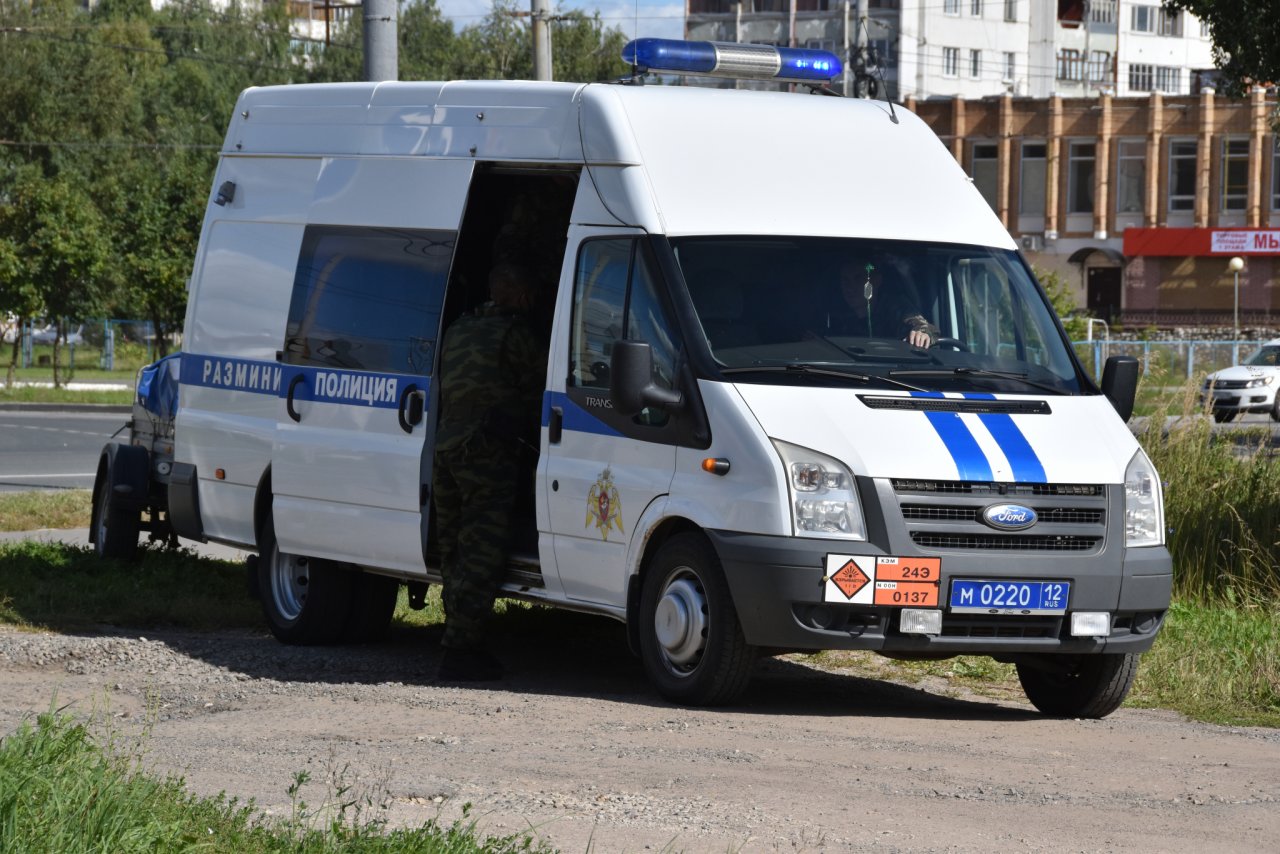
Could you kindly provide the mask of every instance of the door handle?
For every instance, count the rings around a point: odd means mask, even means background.
[[[412,433],[414,426],[422,422],[424,411],[424,405],[423,396],[418,391],[416,384],[408,384],[402,393],[399,401],[398,418],[400,426],[405,433]]]
[[[548,427],[548,438],[549,444],[559,444],[562,436],[563,422],[563,408],[555,405],[550,408],[550,415]]]
[[[301,419],[300,413],[293,407],[294,395],[297,386],[303,382],[305,378],[304,374],[299,373],[292,378],[289,385],[286,398],[286,409],[287,413],[292,420],[299,423]]]

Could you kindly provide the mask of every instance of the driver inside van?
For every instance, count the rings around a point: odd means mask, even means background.
[[[849,259],[839,267],[838,298],[834,307],[826,312],[824,325],[826,334],[866,337],[891,338],[907,341],[912,347],[928,348],[942,336],[938,327],[927,320],[913,302],[906,282],[883,260]]]

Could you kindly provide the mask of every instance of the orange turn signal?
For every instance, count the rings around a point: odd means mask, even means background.
[[[730,463],[728,459],[722,458],[705,458],[701,463],[701,468],[706,472],[722,476],[727,474],[730,469]]]
[[[218,467],[215,471],[215,478],[219,480],[224,480],[226,475],[225,470]]]

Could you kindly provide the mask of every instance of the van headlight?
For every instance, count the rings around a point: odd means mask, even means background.
[[[1126,546],[1135,547],[1163,545],[1164,541],[1163,507],[1160,483],[1155,468],[1143,450],[1139,449],[1128,465],[1125,477],[1125,520]]]
[[[865,523],[852,475],[844,465],[835,459],[812,450],[777,440],[772,441],[782,460],[787,479],[794,531],[797,536],[821,537],[858,540],[866,540]]]

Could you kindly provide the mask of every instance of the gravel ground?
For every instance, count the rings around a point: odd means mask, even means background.
[[[529,621],[500,629],[510,678],[486,688],[433,685],[439,629],[398,629],[386,643],[362,648],[289,648],[258,632],[203,633],[106,629],[77,635],[35,634],[0,628],[0,732],[55,704],[97,717],[120,734],[144,734],[145,763],[155,771],[182,775],[196,794],[225,791],[276,815],[289,813],[287,788],[299,770],[314,778],[303,798],[319,805],[333,780],[354,786],[387,809],[365,811],[403,825],[458,817],[467,802],[488,834],[528,830],[565,851],[949,851],[1274,850],[1280,830],[1280,732],[1195,724],[1163,711],[1122,710],[1104,721],[1044,720],[1017,698],[999,701],[959,694],[944,684],[905,685],[813,669],[800,658],[764,660],[744,702],[728,710],[685,709],[658,700],[613,624],[576,615],[547,614],[549,629],[529,638],[510,635]]]

